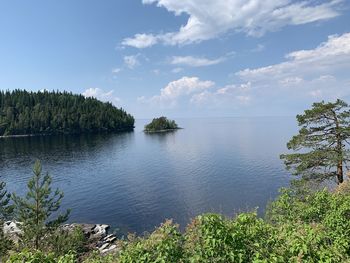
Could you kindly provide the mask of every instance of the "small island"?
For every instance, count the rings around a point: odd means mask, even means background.
[[[174,120],[170,120],[163,116],[162,117],[156,118],[153,119],[151,123],[147,124],[145,127],[144,132],[150,133],[163,132],[174,131],[180,129]]]

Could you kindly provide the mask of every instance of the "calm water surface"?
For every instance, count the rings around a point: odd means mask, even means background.
[[[9,191],[15,191],[20,194],[24,193],[26,183],[32,175],[32,165],[36,158],[42,161],[44,171],[48,171],[54,179],[54,185],[62,189],[65,194],[62,208],[72,208],[70,222],[103,223],[109,224],[123,233],[150,231],[167,218],[172,218],[184,227],[191,218],[203,212],[218,212],[231,216],[240,211],[246,211],[258,207],[261,215],[267,202],[276,196],[280,187],[287,185],[290,178],[278,156],[286,150],[285,145],[288,140],[297,130],[295,119],[288,117],[268,118],[176,119],[183,130],[164,134],[143,134],[142,129],[147,120],[137,120],[135,132],[107,135],[55,136],[0,139],[0,177],[7,183]]]

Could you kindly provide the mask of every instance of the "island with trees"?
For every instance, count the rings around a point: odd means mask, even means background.
[[[134,118],[122,109],[118,109],[110,103],[105,103],[91,97],[87,98],[82,95],[76,95],[71,93],[55,91],[30,92],[23,90],[16,90],[12,91],[0,91],[0,136],[27,135],[50,134],[74,134],[98,132],[105,132],[126,131],[133,130],[134,126]]]
[[[153,119],[151,123],[147,124],[144,128],[144,132],[149,133],[163,132],[174,131],[180,129],[174,120],[170,120],[167,118],[163,116],[162,117],[156,118]]]

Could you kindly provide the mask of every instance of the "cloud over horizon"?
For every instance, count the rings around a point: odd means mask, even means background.
[[[183,97],[187,97],[197,92],[208,89],[214,86],[216,84],[212,81],[203,81],[196,77],[189,77],[185,76],[177,80],[170,82],[165,87],[160,90],[160,95],[156,95],[148,99],[143,96],[138,98],[138,101],[160,106],[163,107],[172,107],[176,106],[179,98]]]
[[[88,98],[88,97],[92,97],[104,102],[109,102],[117,106],[119,105],[121,101],[120,98],[114,95],[114,91],[112,90],[106,92],[103,90],[99,88],[88,88],[90,89],[86,89],[82,94],[84,96]]]
[[[143,98],[143,102],[153,103],[156,102],[164,102],[156,105],[169,105],[176,106],[178,101],[182,99],[188,104],[192,104],[197,107],[218,108],[225,108],[229,107],[233,108],[239,105],[247,106],[260,103],[260,106],[267,105],[272,101],[278,102],[289,101],[293,102],[305,101],[309,102],[317,100],[334,100],[337,98],[342,98],[350,95],[350,78],[348,74],[350,67],[350,33],[346,33],[342,35],[330,35],[327,40],[313,49],[307,50],[300,50],[289,53],[285,56],[285,61],[280,63],[257,68],[240,70],[234,73],[236,80],[232,83],[219,88],[214,82],[209,80],[203,81],[196,77],[184,77],[178,80],[170,82],[165,88],[161,89],[160,94],[148,99]]]

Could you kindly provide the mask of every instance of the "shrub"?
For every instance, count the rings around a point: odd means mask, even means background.
[[[19,253],[11,255],[8,261],[6,262],[11,263],[24,263],[22,262],[29,263],[75,263],[76,261],[76,257],[74,253],[69,253],[63,256],[59,257],[56,258],[53,254],[46,254],[40,251],[26,251],[26,250]]]
[[[86,251],[86,244],[87,240],[81,228],[77,227],[70,231],[59,229],[49,235],[47,239],[47,247],[49,251],[53,253],[57,256],[62,255],[69,253],[69,251],[74,251],[77,255],[81,254]]]
[[[138,238],[134,239],[132,238],[130,242],[125,245],[120,254],[119,260],[118,262],[132,263],[133,262],[181,262],[183,253],[182,248],[182,237],[178,229],[178,226],[173,224],[171,220],[167,220],[148,237],[144,238]]]

